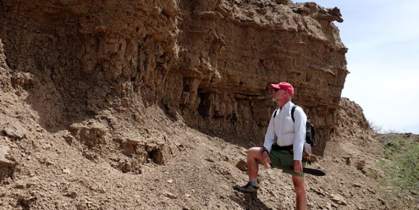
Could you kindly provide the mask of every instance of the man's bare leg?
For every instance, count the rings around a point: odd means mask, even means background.
[[[247,161],[248,175],[250,180],[257,180],[259,165],[259,161],[261,161],[262,157],[261,151],[261,147],[251,147],[247,152]]]
[[[260,147],[251,147],[247,152],[247,165],[248,171],[249,181],[246,185],[242,186],[237,185],[232,188],[240,192],[247,193],[256,193],[259,187],[258,186],[257,179],[259,166],[259,162],[262,162],[267,169],[269,166],[270,161],[269,156],[266,152],[262,153],[262,148]]]
[[[296,202],[297,210],[306,210],[307,208],[307,195],[304,183],[304,177],[292,176],[292,179],[296,194]]]

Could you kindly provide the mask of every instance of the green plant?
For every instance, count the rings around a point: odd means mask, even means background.
[[[398,196],[403,196],[410,194],[417,199],[419,199],[419,143],[415,139],[405,135],[401,134],[396,134],[391,134],[380,135],[380,138],[385,147],[385,156],[389,161],[382,162],[382,167],[385,172],[386,176],[385,181],[389,184],[393,186],[393,192]]]

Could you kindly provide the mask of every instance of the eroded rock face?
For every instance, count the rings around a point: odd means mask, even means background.
[[[331,21],[343,21],[338,9],[325,9],[313,3],[294,4],[289,1],[240,1],[236,0],[206,1],[159,0],[155,1],[84,1],[76,0],[58,1],[38,0],[27,2],[5,0],[0,3],[1,17],[0,35],[9,67],[13,70],[12,85],[18,86],[30,92],[26,100],[39,113],[41,125],[51,132],[90,118],[107,109],[144,116],[143,108],[153,104],[161,106],[169,116],[176,120],[182,120],[188,125],[210,134],[229,138],[234,142],[246,145],[250,141],[261,144],[271,114],[276,105],[270,101],[269,84],[284,81],[292,83],[297,91],[293,101],[303,107],[318,131],[318,142],[315,152],[321,154],[332,130],[335,126],[341,91],[347,74],[345,55],[347,50],[340,40],[338,30]]]
[[[359,139],[364,140],[369,137],[373,137],[375,135],[373,131],[363,113],[363,109],[356,103],[352,101],[347,98],[342,98],[340,102],[340,107],[338,115],[339,116],[336,127],[336,132],[334,132],[334,135],[342,137],[349,138],[353,137]]]

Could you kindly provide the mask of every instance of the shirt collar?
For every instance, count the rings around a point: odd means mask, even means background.
[[[283,108],[287,109],[286,110],[290,109],[290,107],[294,104],[290,101],[288,101],[282,108],[280,107],[279,107],[281,111],[282,109]]]
[[[294,104],[290,101],[289,101],[284,105],[285,109],[290,109],[290,107]]]

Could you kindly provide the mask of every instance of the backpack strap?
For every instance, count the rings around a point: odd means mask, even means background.
[[[275,118],[277,114],[278,110],[277,108],[274,113],[273,118]]]
[[[297,106],[298,105],[294,105],[291,110],[291,116],[294,123],[295,123],[294,113]],[[275,118],[277,114],[278,109],[277,111],[276,109],[273,115],[273,118]]]
[[[294,113],[297,106],[298,105],[294,105],[291,110],[291,116],[294,123],[295,123]]]

